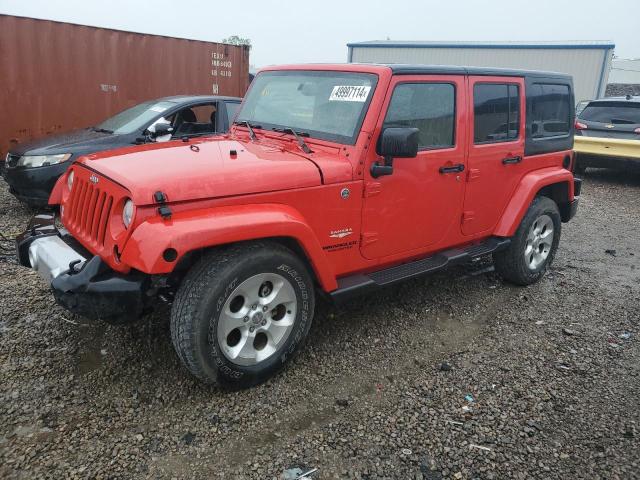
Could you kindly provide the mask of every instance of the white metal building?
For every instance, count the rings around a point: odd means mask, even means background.
[[[640,59],[614,59],[612,62],[611,72],[609,78],[609,83],[620,84],[640,84]]]
[[[567,73],[573,76],[576,102],[604,96],[615,45],[610,41],[550,42],[453,42],[388,41],[368,41],[348,44],[348,61],[358,63],[401,63],[492,67],[552,71]]]

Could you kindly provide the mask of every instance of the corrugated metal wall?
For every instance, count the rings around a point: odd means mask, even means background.
[[[123,109],[149,99],[178,94],[216,94],[242,97],[248,86],[249,50],[243,47],[135,33],[27,18],[0,15],[0,151],[3,157],[11,143],[43,136],[50,133],[93,125]]]
[[[479,48],[387,47],[366,47],[352,46],[349,60],[353,62],[398,63],[410,63],[440,65],[479,66],[554,71],[573,75],[576,101],[597,98],[604,95],[613,52],[613,49],[597,48],[584,49],[574,48],[535,49],[531,48]]]

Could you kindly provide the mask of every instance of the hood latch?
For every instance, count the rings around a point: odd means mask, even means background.
[[[165,193],[161,191],[156,191],[154,194],[154,198],[155,202],[161,205],[157,210],[160,215],[163,219],[170,219],[172,214],[170,208],[166,205],[167,197]]]

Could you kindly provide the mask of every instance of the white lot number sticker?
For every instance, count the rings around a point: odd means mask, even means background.
[[[328,101],[338,101],[361,102],[365,102],[371,89],[371,86],[334,86],[334,87]]]
[[[164,112],[166,109],[166,108],[159,106],[153,106],[148,110],[160,113]]]

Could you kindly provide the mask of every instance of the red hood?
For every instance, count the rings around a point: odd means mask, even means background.
[[[153,203],[153,194],[158,191],[164,192],[170,202],[255,193],[316,186],[322,184],[322,177],[318,166],[308,158],[285,150],[276,145],[240,142],[235,140],[217,138],[196,140],[189,142],[174,142],[122,149],[88,156],[80,161],[90,168],[124,186],[131,192],[134,201],[138,206]],[[350,173],[350,165],[346,165],[341,169],[346,173]]]

